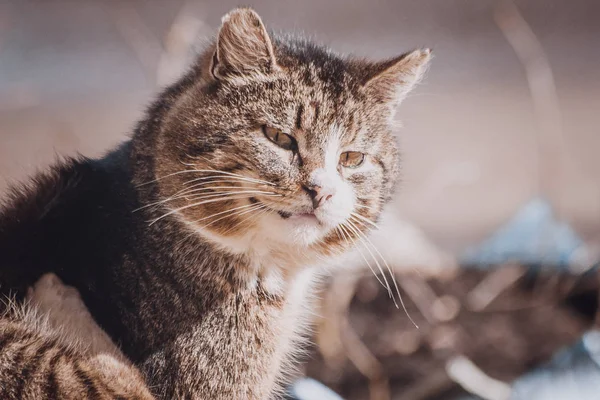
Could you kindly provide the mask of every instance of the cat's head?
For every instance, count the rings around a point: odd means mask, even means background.
[[[362,233],[369,229],[390,197],[398,174],[398,152],[392,126],[394,111],[404,97],[423,76],[430,57],[429,49],[417,50],[386,61],[375,62],[339,56],[304,39],[269,35],[258,15],[249,8],[235,9],[225,16],[216,41],[201,58],[196,68],[194,83],[179,95],[163,120],[155,145],[160,158],[155,172],[165,213],[176,216],[205,236],[232,248],[253,238],[259,238],[276,247],[284,245],[328,251],[349,245]]]

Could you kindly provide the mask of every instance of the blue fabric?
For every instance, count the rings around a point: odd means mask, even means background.
[[[504,225],[482,243],[468,248],[462,256],[463,263],[470,265],[479,265],[486,266],[503,264],[507,262],[515,262],[527,265],[542,264],[546,266],[564,267],[568,265],[575,251],[583,247],[584,243],[566,223],[556,220],[551,206],[544,198],[536,198],[526,204]]]
[[[585,334],[580,341],[573,346],[557,353],[550,363],[524,376],[516,381],[513,386],[513,393],[510,400],[596,400],[600,399],[600,331],[593,330]]]
[[[287,400],[343,400],[340,396],[322,384],[311,378],[303,378],[293,383],[293,384],[288,390]]]

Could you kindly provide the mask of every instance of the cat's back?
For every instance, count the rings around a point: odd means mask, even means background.
[[[25,183],[13,187],[6,193],[1,195],[3,205],[0,209],[0,291],[4,294],[11,292],[19,297],[23,296],[27,287],[32,285],[43,273],[54,271],[68,282],[78,281],[78,276],[93,269],[93,264],[104,264],[120,250],[117,245],[126,233],[125,225],[135,198],[132,194],[127,157],[130,146],[126,144],[99,160],[93,160],[81,157],[62,160]]]

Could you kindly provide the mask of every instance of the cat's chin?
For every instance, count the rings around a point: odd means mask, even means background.
[[[327,225],[322,222],[314,214],[306,213],[296,214],[287,215],[283,217],[278,214],[272,214],[268,219],[263,221],[263,230],[272,240],[283,243],[300,247],[307,247],[324,238],[330,230]]]
[[[289,235],[292,243],[302,246],[308,246],[322,238],[325,234],[325,230],[323,226],[314,215],[297,215],[289,218],[286,222],[289,227]]]

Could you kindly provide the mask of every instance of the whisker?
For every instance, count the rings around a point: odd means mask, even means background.
[[[406,307],[402,297],[394,274],[391,268],[385,259],[377,248],[368,237],[368,236],[360,231],[359,232],[364,238],[369,243],[379,256],[385,265],[391,277],[403,309],[411,322],[417,329],[419,328],[410,315]],[[360,223],[357,219],[353,221]],[[348,222],[353,225],[349,220]]]
[[[358,204],[360,203],[354,205],[357,207],[366,208],[371,210],[375,212],[377,212],[380,211],[375,208],[371,206],[363,205],[365,204]]]
[[[385,283],[384,287],[388,290],[388,294],[393,301],[397,308],[398,306],[392,292],[391,287],[383,270],[379,262],[365,242],[360,235],[355,225],[350,221],[345,221],[350,224],[347,228],[356,234],[359,241],[365,248],[371,256],[381,274],[382,277]],[[373,272],[373,269],[364,256],[363,257],[369,266],[369,267]]]
[[[348,247],[352,247],[351,244],[350,240],[349,240],[341,229],[339,225],[334,228],[336,233],[337,237],[344,241],[348,246]],[[346,250],[342,249],[337,251],[333,254],[340,255],[341,255],[345,253],[345,251]],[[324,241],[321,244],[325,245]]]
[[[348,245],[350,245],[350,244],[349,240],[345,237],[339,226],[339,225],[334,228],[334,229],[338,238],[342,240]]]
[[[234,216],[239,216],[263,207],[265,207],[261,204],[251,204],[248,206],[254,206],[248,210],[244,210],[243,212],[230,214],[221,217],[201,227],[201,228],[205,228],[221,220]],[[235,209],[227,210],[227,212],[232,213],[230,212],[235,211],[239,209],[237,208],[233,208]],[[225,212],[221,212],[210,217],[213,217],[220,214],[222,214]],[[202,218],[205,219],[207,218]]]
[[[196,234],[196,230],[192,230],[192,232],[191,232],[182,239],[179,243],[180,244],[184,243],[189,237],[195,234]],[[261,204],[251,204],[247,206],[256,206]],[[208,224],[204,226],[200,228],[203,228],[208,226],[211,224]],[[234,210],[227,210],[227,212],[236,211]],[[224,217],[221,218],[225,218],[230,216],[232,215],[228,215]],[[211,222],[213,223],[219,221],[217,220],[215,221]],[[212,215],[211,217],[215,216],[216,215]],[[248,210],[244,211],[245,212]]]
[[[162,204],[171,201],[187,197],[191,200],[195,200],[212,198],[224,195],[247,194],[262,194],[265,196],[278,197],[282,195],[275,193],[271,192],[267,192],[248,190],[243,190],[241,191],[231,191],[217,192],[207,193],[203,196],[202,194],[191,196],[188,194],[183,194],[170,196],[169,198],[145,205],[133,210],[133,213],[145,208]]]
[[[180,193],[180,195],[188,195],[191,193],[195,193],[210,190],[214,191],[217,189],[236,189],[253,190],[253,188],[248,188],[237,186],[213,186],[209,187],[205,187],[197,189],[191,189],[191,190]],[[256,188],[255,192],[258,193],[263,194],[280,195],[276,193],[271,191],[262,191]],[[221,193],[231,193],[233,192],[229,192],[225,191]]]
[[[137,187],[141,187],[158,181],[173,176],[186,173],[195,173],[198,171],[194,170],[181,170],[183,171],[179,171],[169,174],[165,175],[161,177],[156,177],[158,178],[137,185]]]
[[[151,221],[149,225],[151,225],[164,218],[168,216],[178,212],[182,210],[201,205],[216,202],[222,201],[226,201],[240,199],[245,199],[253,196],[241,196],[233,197],[225,196],[225,197],[213,199],[213,198],[199,202],[186,205],[170,211],[155,219]]]
[[[268,211],[268,208],[263,204],[257,204],[262,207],[260,207],[253,209],[244,211],[244,212],[237,215],[236,216],[238,217],[242,215],[247,213],[251,213],[256,211],[256,214],[252,214],[248,217],[247,217],[233,225],[226,231],[221,234],[222,235],[226,235],[238,226],[251,219],[252,218],[256,218],[261,215],[262,215]]]
[[[236,207],[223,211],[204,217],[197,220],[193,221],[195,223],[221,215],[227,213],[241,209],[244,209],[253,206],[257,205],[252,203]]]
[[[211,179],[222,179],[226,178],[234,182],[246,182],[258,184],[266,184],[270,182],[268,182],[249,180],[250,178],[244,178],[236,176],[220,175],[212,175],[208,176],[205,176],[192,179],[185,182],[184,181],[184,185],[188,185],[195,182]],[[268,186],[275,186],[273,183]]]
[[[182,183],[185,187],[177,193],[181,192],[207,184],[226,183],[233,184],[242,184],[247,182],[245,181],[235,179],[237,178],[219,179],[215,179],[221,177],[212,177],[207,180],[189,185],[189,184],[199,180],[195,179]],[[260,189],[260,187],[251,186],[253,188]]]
[[[343,224],[341,224],[340,227],[343,231],[348,236],[363,259],[367,264],[369,268],[379,283],[385,288],[389,290],[389,289],[379,277],[378,275],[368,262],[366,258],[358,246],[356,242],[349,232],[346,231],[347,227]]]
[[[230,176],[236,177],[242,179],[249,180],[258,183],[263,183],[274,186],[275,184],[271,182],[257,178],[253,178],[238,174],[229,171],[213,170],[198,169],[194,169],[190,171],[203,172],[215,172],[220,174],[224,174]],[[195,166],[192,164],[187,164],[183,164],[189,166]]]
[[[203,184],[206,182],[215,182],[211,180],[217,180],[216,182],[225,182],[232,183],[247,182],[236,177],[233,177],[221,175],[211,175],[209,176],[205,176],[198,178],[196,178],[183,182],[183,186],[187,186],[192,183],[197,182],[201,182],[197,184]],[[191,186],[195,186],[195,184]]]
[[[217,186],[215,187],[207,187],[196,189],[186,190],[177,192],[172,196],[166,200],[176,199],[181,198],[187,197],[194,193],[197,193],[205,191],[212,191],[212,193],[206,193],[207,195],[216,194],[230,194],[243,192],[246,193],[250,193],[250,191],[254,190],[253,193],[258,194],[262,194],[270,196],[274,196],[278,197],[283,195],[270,191],[261,191],[257,189],[237,186]],[[214,189],[242,189],[244,190],[233,192],[235,191],[217,191]]]
[[[365,217],[357,213],[351,212],[351,215],[356,218],[358,218],[365,222],[370,224],[371,225],[376,229],[379,229],[378,225],[372,221]]]
[[[277,193],[252,190],[226,191],[213,191],[205,193],[191,194],[185,194],[180,197],[187,197],[192,200],[194,199],[215,197],[221,195],[244,194],[260,194],[266,197],[278,197],[283,196]]]
[[[261,183],[273,186],[275,186],[274,183],[259,179],[246,177],[242,175],[237,174],[225,171],[215,170],[206,170],[193,169],[189,170],[184,170],[175,172],[138,185],[136,186],[139,187],[144,186],[158,181],[166,178],[181,174],[190,173],[198,173],[211,172],[233,177],[255,183]]]
[[[337,237],[337,238],[344,242],[344,243],[350,247],[350,242],[344,237],[339,228],[339,226],[333,227]],[[339,255],[344,253],[344,251],[337,250],[333,252],[332,253],[330,249],[330,254],[333,253],[331,254]],[[325,246],[324,240],[320,239],[318,243],[319,247],[322,248]]]

